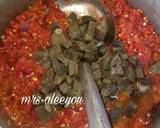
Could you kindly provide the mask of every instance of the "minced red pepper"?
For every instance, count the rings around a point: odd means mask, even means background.
[[[127,4],[125,0],[102,0],[102,3],[108,7],[112,12],[116,19],[117,33],[117,38],[122,41],[125,46],[126,50],[129,55],[136,55],[139,60],[143,65],[147,66],[152,62],[154,57],[153,57],[155,53],[160,54],[160,46],[158,34],[157,35],[153,26],[147,17],[145,17],[143,11],[139,9],[135,9],[133,8],[128,4]]]
[[[5,110],[13,121],[16,126],[22,128],[63,128],[87,128],[88,126],[87,118],[85,109],[84,104],[60,111],[46,124],[41,123],[38,118],[34,110],[32,105],[21,105],[20,102],[22,96],[28,95],[32,95],[33,92],[41,88],[41,83],[44,72],[44,70],[36,61],[32,55],[33,52],[43,49],[47,48],[50,44],[50,39],[51,33],[50,26],[54,20],[55,21],[60,24],[63,29],[67,29],[67,21],[64,14],[59,10],[58,6],[52,1],[47,5],[41,1],[38,1],[17,17],[11,23],[10,27],[6,29],[2,38],[2,45],[0,48],[0,98],[2,102],[3,106]],[[122,41],[124,43],[126,50],[129,55],[136,55],[140,62],[146,66],[148,66],[155,58],[160,59],[160,45],[157,34],[148,19],[144,16],[142,11],[138,9],[134,9],[123,0],[102,0],[102,2],[105,6],[109,8],[114,15],[116,19],[117,31],[117,39]],[[160,81],[160,76],[152,76],[153,80],[153,88],[148,95],[147,95],[139,101],[139,106],[141,106],[131,119],[123,118],[119,120],[117,124],[114,125],[115,128],[145,128],[149,127],[150,119],[150,112],[155,104],[160,103],[160,90],[159,85]],[[123,101],[127,98],[125,95],[120,95],[120,99]],[[111,107],[107,104],[107,108]]]

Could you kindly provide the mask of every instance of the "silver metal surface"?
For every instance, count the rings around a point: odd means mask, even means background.
[[[83,91],[86,107],[89,123],[89,127],[92,128],[110,128],[112,127],[108,117],[104,106],[96,84],[91,74],[90,66],[89,64],[84,62],[84,63],[81,64],[81,69],[80,67],[82,83],[83,87]]]

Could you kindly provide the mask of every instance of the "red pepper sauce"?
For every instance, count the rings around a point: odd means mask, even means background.
[[[147,67],[154,61],[159,61],[160,59],[160,42],[159,37],[156,33],[153,26],[150,22],[146,16],[145,18],[143,11],[138,9],[134,9],[124,0],[102,0],[102,3],[111,10],[112,14],[115,16],[117,29],[117,39],[121,41],[124,45],[127,53],[131,56],[132,55],[136,55],[137,59],[138,58],[139,62],[143,64],[146,70],[147,73],[148,71]],[[160,102],[160,92],[159,94],[160,88],[160,76],[152,76],[148,73],[146,74],[150,77],[151,77],[153,89],[145,96],[141,99],[139,101],[139,108],[132,118],[128,118],[124,117],[119,120],[117,124],[114,125],[115,128],[149,128],[151,125],[150,119],[151,117],[151,113],[150,113],[153,107]]]
[[[17,17],[11,23],[10,27],[6,29],[4,35],[2,36],[3,44],[0,48],[0,98],[3,104],[5,110],[13,121],[16,126],[22,128],[88,128],[87,118],[85,110],[84,104],[67,109],[59,112],[46,124],[41,123],[38,118],[34,110],[32,105],[21,105],[20,102],[22,96],[32,95],[33,92],[41,88],[41,83],[43,75],[45,71],[36,61],[33,56],[33,52],[47,48],[50,44],[50,40],[51,32],[50,27],[53,21],[55,21],[60,24],[60,25],[65,31],[67,27],[67,21],[64,15],[54,3],[52,0],[48,5],[48,6],[41,1],[38,1],[32,6]],[[139,61],[143,63],[144,65],[148,65],[152,61],[153,57],[159,58],[159,52],[158,37],[153,28],[146,17],[144,17],[142,11],[133,9],[123,0],[101,0],[112,11],[116,18],[117,27],[118,33],[117,38],[122,41],[123,41],[126,47],[126,50],[129,55],[137,55]],[[160,101],[159,85],[160,81],[159,80],[160,76],[155,76],[157,77],[153,77],[153,88],[149,94],[139,101],[139,105],[140,107],[137,113],[130,119],[124,117],[113,127],[117,128],[147,128],[149,123],[150,111],[156,103]],[[124,94],[119,97],[123,102],[127,98]],[[111,107],[108,104],[107,108]]]
[[[41,88],[41,82],[45,71],[37,62],[34,58],[33,55],[34,52],[44,49],[50,45],[51,30],[49,28],[53,21],[58,22],[62,28],[67,29],[67,21],[65,18],[65,16],[53,2],[49,2],[49,7],[41,1],[37,2],[27,10],[20,15],[13,21],[11,23],[10,27],[6,29],[4,34],[2,37],[3,41],[3,45],[0,49],[0,58],[1,56],[0,65],[0,97],[5,110],[12,120],[17,127],[26,128],[45,128],[43,127],[50,128],[69,127],[76,128],[78,124],[82,128],[87,126],[87,121],[86,114],[83,107],[85,105],[75,106],[72,108],[62,111],[56,114],[51,121],[46,124],[41,123],[38,118],[31,104],[27,105],[21,105],[21,96],[30,96],[35,91]]]
[[[125,46],[128,55],[136,55],[139,60],[143,65],[147,66],[152,62],[154,57],[153,57],[155,53],[159,55],[160,55],[160,47],[159,38],[155,31],[153,26],[150,22],[146,16],[145,18],[143,11],[139,9],[135,9],[133,8],[128,4],[127,4],[125,0],[102,0],[102,3],[111,10],[116,19],[117,33],[117,38],[122,41]]]

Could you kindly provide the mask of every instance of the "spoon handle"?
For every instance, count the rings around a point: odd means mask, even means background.
[[[81,65],[80,69],[81,71],[81,79],[83,86],[83,90],[84,98],[86,106],[87,113],[89,122],[89,127],[92,128],[109,128],[113,127],[111,125],[108,117],[104,106],[101,98],[96,84],[91,74],[90,65],[87,63],[83,62]]]

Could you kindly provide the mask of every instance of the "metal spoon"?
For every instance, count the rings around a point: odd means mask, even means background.
[[[112,127],[108,117],[107,111],[106,111],[104,106],[100,95],[96,84],[91,74],[90,66],[88,63],[84,62],[82,62],[80,67],[82,84],[83,84],[83,91],[86,107],[89,123],[89,127],[92,128],[110,128]],[[98,23],[103,26],[105,22],[102,21],[107,21],[108,25],[108,31],[106,35],[106,37],[107,37],[105,41],[110,43],[115,39],[116,31],[115,26],[115,22],[113,17],[111,13],[98,2],[99,1],[93,0],[87,1],[87,2],[84,0],[73,2],[66,2],[62,0],[59,0],[55,3],[57,3],[62,11],[68,16],[73,12],[79,17],[84,16],[90,16],[97,20]],[[103,20],[98,20],[101,19]]]
[[[116,32],[115,20],[113,16],[110,11],[99,2],[99,0],[74,0],[74,2],[70,1],[66,2],[65,0],[57,0],[56,3],[57,4],[58,4],[61,10],[68,16],[73,12],[79,17],[86,16],[90,16],[97,20],[97,21],[102,27],[102,29],[106,20],[108,24],[108,31],[106,35],[106,43],[109,42],[111,43],[115,38]]]
[[[112,127],[108,117],[108,115],[103,104],[101,97],[99,93],[99,91],[95,82],[91,74],[90,65],[87,63],[83,62],[81,65],[81,77],[83,85],[83,91],[86,107],[87,112],[88,116],[89,124],[90,128],[110,128]]]
[[[160,128],[160,104],[156,105],[159,107],[154,109],[156,109],[156,112],[155,110],[152,118],[152,128]]]

